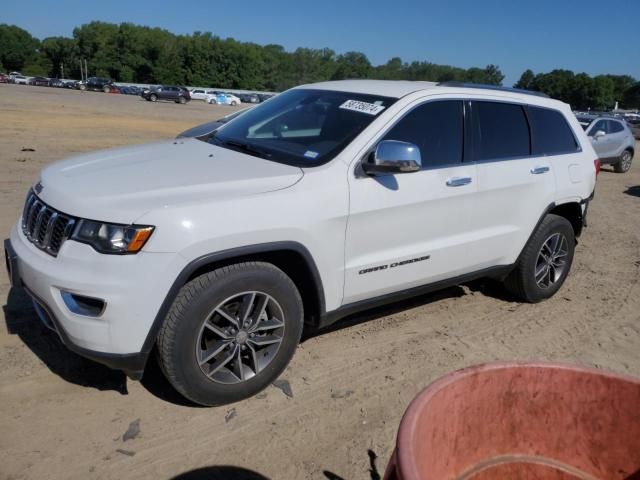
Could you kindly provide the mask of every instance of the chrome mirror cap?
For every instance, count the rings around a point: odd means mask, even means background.
[[[370,174],[384,174],[407,173],[415,172],[420,170],[422,165],[420,149],[414,144],[407,142],[392,140],[385,140],[379,143],[370,160],[362,163],[362,167],[365,173]]]

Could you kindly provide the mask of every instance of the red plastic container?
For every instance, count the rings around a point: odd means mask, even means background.
[[[593,369],[550,364],[510,364],[480,365],[449,374],[429,386],[414,399],[401,421],[394,453],[385,473],[385,480],[486,480],[601,479],[640,480],[640,380]]]

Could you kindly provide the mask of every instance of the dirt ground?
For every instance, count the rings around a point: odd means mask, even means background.
[[[374,479],[383,472],[391,452],[400,418],[410,399],[437,377],[464,366],[498,360],[544,360],[577,363],[640,376],[640,158],[631,170],[624,176],[603,168],[589,215],[589,225],[578,246],[572,271],[563,289],[552,299],[538,305],[518,304],[493,282],[475,282],[353,317],[301,344],[295,358],[281,378],[287,380],[291,389],[271,387],[257,397],[223,408],[198,408],[181,399],[152,367],[141,383],[126,380],[124,375],[78,357],[63,348],[54,334],[42,327],[23,292],[9,289],[4,268],[0,274],[0,295],[4,305],[0,328],[0,479],[168,478],[208,466],[213,478],[262,478],[241,476],[245,468],[270,479]],[[0,231],[6,238],[19,213],[27,190],[40,168],[73,153],[170,137],[189,126],[221,117],[232,108],[194,102],[184,106],[168,103],[151,104],[136,97],[0,84]]]

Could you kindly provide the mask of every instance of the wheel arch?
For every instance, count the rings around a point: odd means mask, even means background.
[[[568,220],[571,224],[576,238],[580,237],[584,224],[583,212],[581,204],[578,202],[569,202],[558,205],[555,205],[546,212],[545,216],[548,214],[552,214],[560,216]]]
[[[250,261],[261,261],[271,263],[285,272],[292,280],[301,293],[306,322],[315,326],[325,311],[325,302],[324,291],[321,278],[313,257],[306,247],[297,242],[283,241],[245,246],[203,255],[189,262],[175,279],[153,321],[142,348],[142,353],[148,356],[154,347],[157,335],[164,319],[180,290],[185,284],[200,275],[228,265]]]

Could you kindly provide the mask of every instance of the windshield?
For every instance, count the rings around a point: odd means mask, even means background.
[[[343,92],[303,89],[294,89],[279,95],[260,105],[218,130],[208,141],[213,144],[270,160],[302,167],[316,166],[327,162],[333,158],[343,149],[384,110],[394,103],[396,99],[378,96]]]

